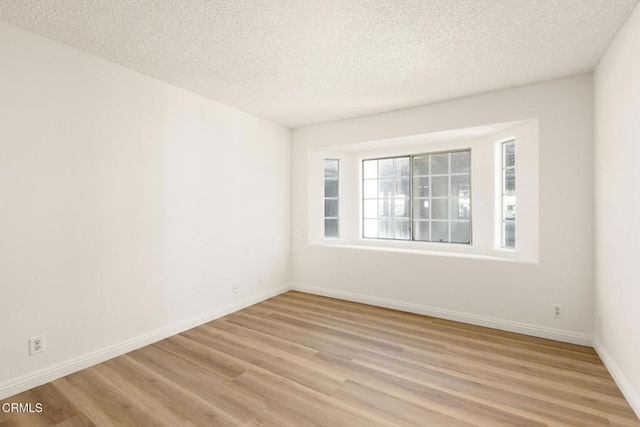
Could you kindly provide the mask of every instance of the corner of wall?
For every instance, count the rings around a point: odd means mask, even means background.
[[[593,340],[595,349],[598,354],[617,385],[635,413],[640,419],[640,394],[633,387],[622,371],[617,365],[601,341],[600,341],[596,335]]]
[[[116,344],[105,347],[96,351],[73,358],[6,381],[0,384],[0,401],[25,391],[106,361],[201,325],[276,296],[286,292],[292,288],[290,284],[285,285],[262,292],[251,295],[243,299],[216,308],[210,311],[147,333],[138,336]]]

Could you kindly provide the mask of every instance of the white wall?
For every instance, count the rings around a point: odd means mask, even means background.
[[[79,366],[74,360],[99,353],[105,357],[136,345],[130,340],[158,338],[154,331],[168,332],[174,324],[184,328],[251,299],[279,292],[287,281],[289,265],[290,130],[211,101],[121,67],[7,25],[0,23],[0,326],[0,398],[43,379]],[[46,353],[28,356],[28,337],[45,334]],[[240,295],[232,295],[232,282],[240,285]]]
[[[636,8],[601,61],[595,73],[595,170],[596,284],[596,347],[625,395],[636,412],[640,417],[640,197],[638,187],[640,178],[640,8]]]
[[[383,305],[574,342],[591,344],[593,303],[593,153],[592,128],[593,108],[591,75],[582,75],[389,113],[295,129],[292,144],[292,281],[299,289]],[[313,150],[369,141],[528,119],[539,119],[539,263],[524,263],[496,260],[311,245],[308,238],[308,152]],[[553,303],[563,304],[564,318],[552,318]]]

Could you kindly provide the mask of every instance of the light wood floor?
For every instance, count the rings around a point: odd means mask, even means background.
[[[45,410],[40,414],[5,414],[0,411],[0,426],[162,425],[175,426],[193,425],[352,426],[388,425],[416,426],[640,426],[639,422],[593,349],[296,292],[287,293],[162,341],[0,402],[41,402]]]

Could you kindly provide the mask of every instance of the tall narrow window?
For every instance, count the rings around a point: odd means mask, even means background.
[[[339,238],[339,160],[335,159],[325,159],[324,164],[324,238]]]
[[[368,238],[410,240],[410,157],[402,157],[367,160],[363,160],[363,237]]]
[[[516,172],[515,141],[512,140],[502,143],[502,248],[514,249],[516,242],[515,232],[516,228]]]

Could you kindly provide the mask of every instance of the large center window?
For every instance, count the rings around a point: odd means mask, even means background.
[[[363,184],[362,188],[363,200],[363,238],[468,244],[471,242],[470,150],[465,150],[363,160],[362,167]]]

